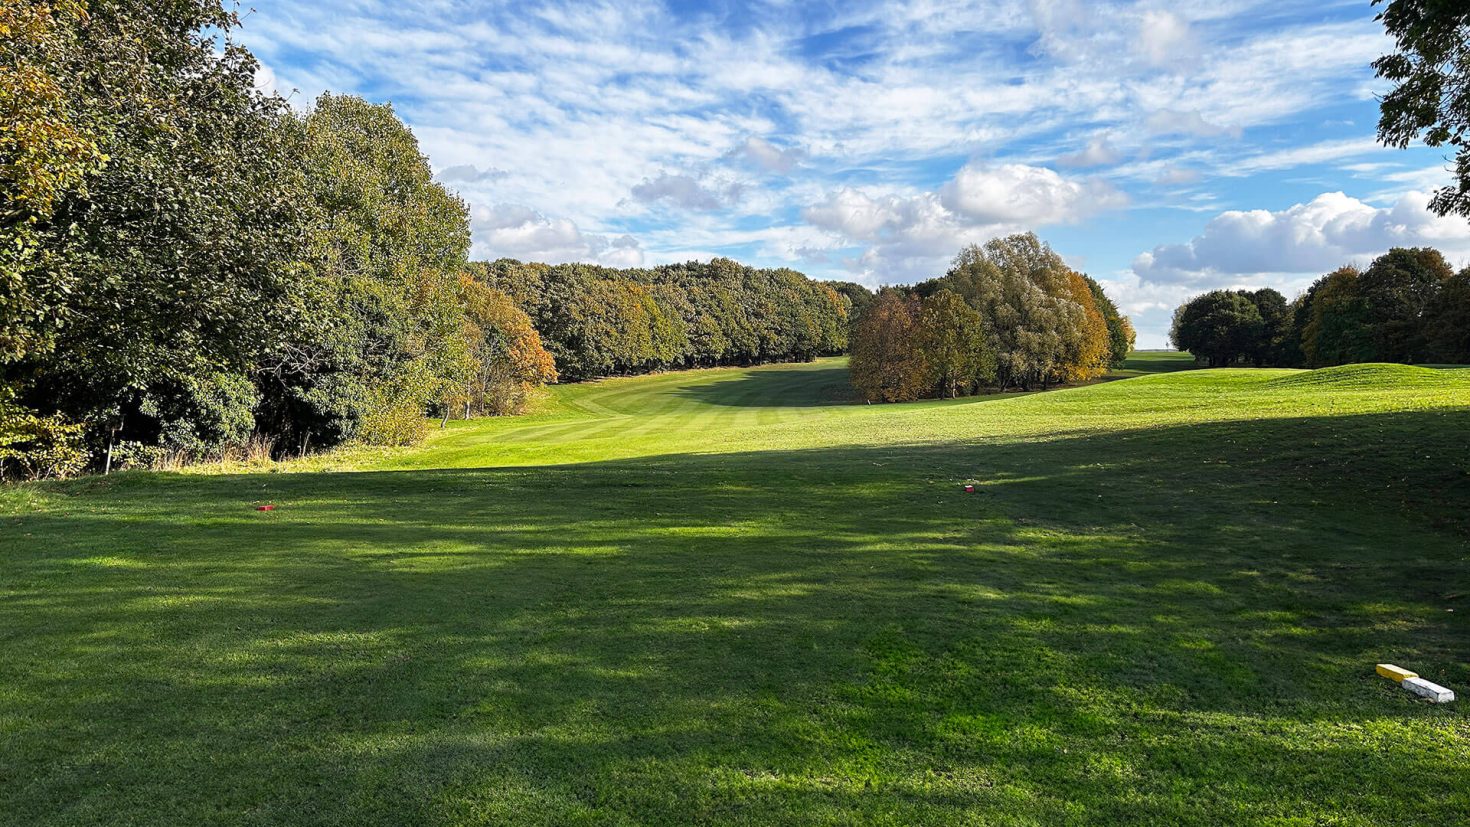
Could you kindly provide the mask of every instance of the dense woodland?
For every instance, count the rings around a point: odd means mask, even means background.
[[[433,416],[515,413],[536,388],[559,377],[576,379],[665,368],[809,358],[845,348],[848,298],[793,271],[756,271],[728,261],[621,272],[592,267],[471,263],[467,205],[437,183],[413,135],[391,109],[353,97],[324,95],[303,114],[255,88],[256,60],[230,38],[239,20],[210,0],[61,2],[0,5],[0,118],[12,126],[0,138],[0,477],[60,476],[88,467],[157,466],[232,455],[298,453],[351,441],[400,445],[421,438]]]
[[[907,288],[885,288],[855,323],[851,343],[853,384],[870,401],[906,401],[924,397],[969,395],[985,387],[1029,389],[1096,378],[1123,360],[1134,344],[1134,330],[1095,280],[1076,272],[1032,233],[999,239],[963,250],[945,276]]]
[[[1324,276],[1291,303],[1274,288],[1246,291],[1216,290],[1195,297],[1176,310],[1170,335],[1176,346],[1214,368],[1234,365],[1316,367],[1368,362],[1470,364],[1470,267],[1456,273],[1437,250],[1425,248],[1396,248],[1376,259],[1364,271],[1348,265]]]
[[[777,361],[805,361],[846,351],[851,300],[849,294],[788,269],[754,269],[725,258],[646,269],[618,270],[583,264],[548,265],[505,260],[471,266],[480,281],[508,294],[529,314],[564,378],[575,380],[664,369],[756,364]]]

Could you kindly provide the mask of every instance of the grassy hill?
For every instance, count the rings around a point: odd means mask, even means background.
[[[1182,371],[1178,357],[1141,353],[1118,381],[1039,394],[882,406],[850,404],[843,361],[663,375],[554,388],[541,414],[452,425],[423,448],[384,454],[346,452],[251,474],[124,475],[0,491],[0,822],[21,824],[630,823],[1338,824],[1454,823],[1470,809],[1470,720],[1465,703],[1428,706],[1372,673],[1374,662],[1394,661],[1467,695],[1470,676],[1470,372],[1376,365],[1319,370]]]

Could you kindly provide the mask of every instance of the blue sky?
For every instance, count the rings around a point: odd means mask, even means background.
[[[256,0],[240,37],[264,63],[259,80],[305,109],[323,89],[391,102],[415,131],[439,178],[471,203],[476,257],[647,265],[719,255],[874,285],[936,277],[963,246],[1010,232],[1034,230],[1077,267],[1100,279],[1140,329],[1140,346],[1164,346],[1171,309],[1191,294],[1217,287],[1275,286],[1291,297],[1319,274],[1399,245],[1436,245],[1457,265],[1470,263],[1470,222],[1435,217],[1423,209],[1431,190],[1450,181],[1442,151],[1384,149],[1374,142],[1379,86],[1368,64],[1390,48],[1367,0],[1119,2],[1068,0],[861,2],[469,2],[465,0]]]

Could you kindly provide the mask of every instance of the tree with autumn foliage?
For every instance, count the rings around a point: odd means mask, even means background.
[[[1094,279],[1084,274],[1079,274],[1088,286],[1097,310],[1102,314],[1108,331],[1111,367],[1121,367],[1136,343],[1136,332],[1128,318],[1120,313],[1115,303],[1108,297],[1101,284]]]
[[[1069,325],[1065,328],[1064,345],[1065,349],[1057,368],[1057,377],[1064,382],[1079,382],[1092,380],[1107,372],[1113,360],[1112,341],[1105,318],[1095,302],[1094,295],[1086,277],[1076,272],[1068,272],[1066,282],[1070,300],[1076,305],[1076,310],[1069,309]]]
[[[33,350],[46,348],[61,321],[56,310],[77,281],[55,267],[61,243],[71,230],[52,221],[58,206],[67,195],[82,188],[87,177],[99,170],[107,158],[99,144],[97,114],[71,100],[71,89],[79,81],[76,62],[80,57],[79,24],[86,19],[85,5],[77,0],[30,1],[8,0],[0,6],[0,124],[0,227],[0,361],[20,359]]]
[[[936,285],[955,291],[977,310],[987,324],[988,340],[997,361],[997,381],[1000,387],[1046,387],[1052,383],[1081,381],[1101,375],[1116,357],[1113,337],[1126,338],[1121,317],[1117,325],[1118,334],[1110,333],[1087,278],[1069,268],[1060,256],[1034,234],[1026,233],[998,239],[962,250],[950,270]]]
[[[1020,234],[964,249],[944,277],[923,282],[903,291],[888,288],[854,326],[851,341],[854,385],[869,399],[911,399],[927,395],[959,396],[986,384],[1025,389],[1095,379],[1124,358],[1133,341],[1133,329],[1094,280],[1074,271],[1034,234]],[[927,384],[912,378],[915,373],[929,376]]]
[[[862,316],[852,334],[850,369],[852,383],[867,401],[900,402],[918,399],[932,389],[934,380],[933,366],[924,350],[917,346],[920,324],[921,306],[918,300],[898,290],[883,290]]]
[[[852,301],[828,283],[815,281],[790,269],[756,269],[725,258],[624,271],[590,264],[545,265],[504,259],[470,267],[489,285],[505,291],[529,315],[556,361],[559,375],[573,381],[667,369],[802,361],[846,351]]]
[[[461,404],[465,419],[477,414],[506,415],[521,413],[536,389],[558,379],[553,357],[545,349],[529,318],[507,294],[487,286],[466,272],[459,277],[459,294],[464,313],[464,334],[474,369],[466,379],[462,394],[456,394],[451,401]]]

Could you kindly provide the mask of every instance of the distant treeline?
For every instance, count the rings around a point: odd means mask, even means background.
[[[1292,302],[1272,288],[1250,291],[1215,290],[1195,297],[1176,310],[1170,333],[1175,346],[1214,368],[1234,365],[1316,367],[1368,362],[1431,363],[1470,363],[1470,267],[1456,273],[1437,250],[1426,248],[1395,248],[1372,262],[1364,271],[1348,265],[1322,277]]]
[[[846,351],[851,300],[834,285],[812,280],[790,269],[754,269],[725,258],[643,269],[620,270],[585,264],[548,265],[507,260],[473,265],[472,272],[485,283],[511,296],[533,321],[563,378],[577,380],[666,369],[802,361]]]
[[[870,401],[905,401],[928,396],[960,396],[988,387],[1026,389],[1095,378],[1124,361],[1135,339],[1133,328],[1096,281],[1071,269],[1058,255],[1031,233],[999,239],[961,251],[947,275],[906,288],[885,288],[855,321],[851,339],[853,385]]]

